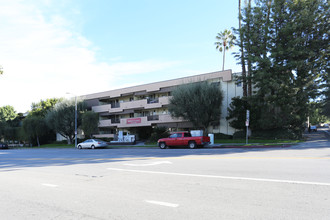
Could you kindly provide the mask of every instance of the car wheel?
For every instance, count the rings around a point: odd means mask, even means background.
[[[166,149],[167,147],[165,143],[166,142],[163,142],[159,143],[160,150],[161,149]]]
[[[191,140],[188,144],[189,148],[192,149],[196,148],[197,146],[196,142],[192,141]]]
[[[95,146],[93,145],[90,147],[93,149],[95,149]]]
[[[78,145],[78,149],[82,149],[81,145]]]

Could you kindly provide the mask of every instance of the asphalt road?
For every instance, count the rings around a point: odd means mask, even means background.
[[[0,219],[142,219],[283,219],[330,219],[330,142],[319,131],[311,136],[310,141],[295,146],[284,148],[232,149],[105,149],[91,150],[57,149],[0,150]]]

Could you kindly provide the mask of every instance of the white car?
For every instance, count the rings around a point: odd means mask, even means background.
[[[108,144],[104,141],[97,139],[88,139],[83,142],[79,143],[77,146],[78,149],[87,148],[93,148],[91,149],[99,148],[103,148],[108,146]]]

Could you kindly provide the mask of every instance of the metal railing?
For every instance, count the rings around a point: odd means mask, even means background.
[[[120,123],[120,119],[116,118],[118,119],[111,119],[111,124],[119,124]]]
[[[159,115],[149,115],[151,116],[147,116],[147,120],[150,121],[160,120],[159,119]]]

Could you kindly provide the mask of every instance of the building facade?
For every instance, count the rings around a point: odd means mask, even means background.
[[[235,81],[231,70],[224,71],[215,72],[186,77],[136,86],[97,93],[84,96],[83,98],[87,104],[94,112],[99,113],[100,118],[99,129],[99,134],[93,136],[100,138],[113,138],[120,131],[130,134],[135,134],[138,129],[156,126],[169,128],[171,130],[189,130],[193,128],[192,124],[188,121],[178,118],[172,118],[168,110],[169,101],[171,97],[171,93],[176,86],[183,84],[192,83],[200,81],[207,81],[210,83],[215,83],[220,84],[224,95],[221,118],[218,125],[211,126],[208,130],[214,133],[234,134],[235,130],[230,127],[226,118],[228,108],[232,98],[236,96],[242,96],[242,87]]]

